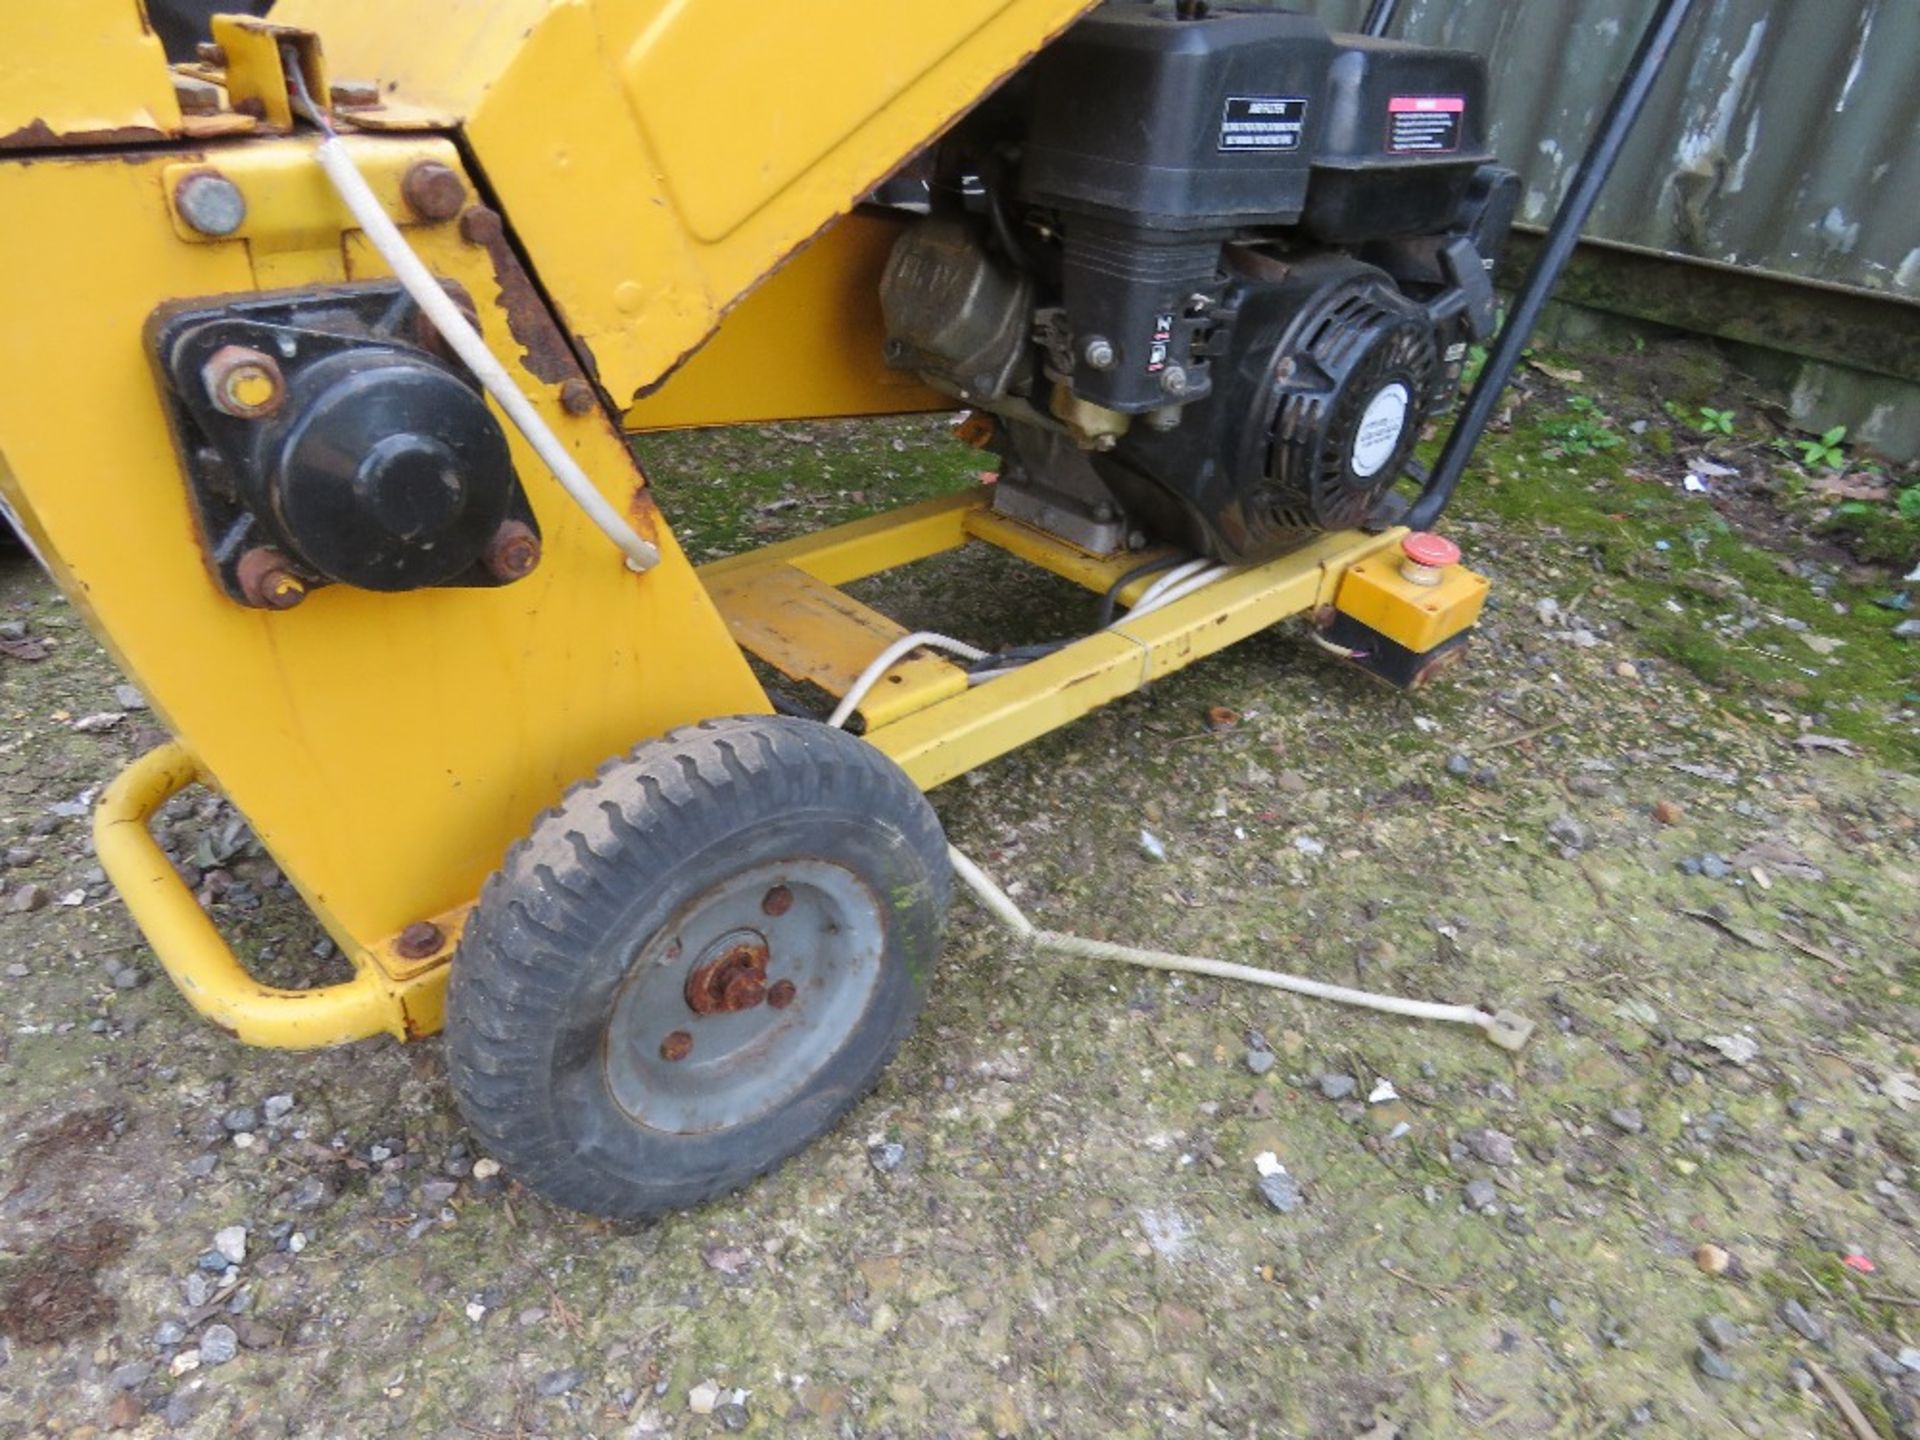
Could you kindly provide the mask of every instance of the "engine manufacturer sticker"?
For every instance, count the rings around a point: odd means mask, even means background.
[[[1390,99],[1387,148],[1390,153],[1452,153],[1460,148],[1465,102],[1461,97],[1394,97]]]
[[[1308,102],[1305,97],[1234,96],[1226,99],[1217,146],[1220,152],[1269,153],[1297,151],[1302,145]]]
[[[1385,466],[1397,448],[1404,433],[1411,401],[1411,392],[1405,384],[1395,381],[1376,392],[1363,414],[1353,444],[1351,466],[1353,473],[1362,479],[1371,478]]]

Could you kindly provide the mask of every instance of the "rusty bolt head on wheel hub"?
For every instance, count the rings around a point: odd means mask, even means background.
[[[663,1041],[660,1048],[660,1055],[663,1060],[670,1062],[682,1061],[692,1050],[693,1038],[689,1032],[681,1030],[670,1033]]]
[[[766,1003],[774,1009],[782,1010],[791,1005],[796,996],[796,987],[791,980],[782,980],[772,985],[766,992]]]
[[[235,578],[248,603],[258,608],[286,611],[306,599],[307,585],[293,570],[287,556],[270,547],[256,547],[243,553],[235,566]]]
[[[396,953],[406,960],[417,960],[424,959],[438,952],[444,944],[444,934],[440,927],[432,921],[415,921],[405,927],[397,938],[394,947]]]
[[[526,524],[518,520],[508,520],[501,525],[489,543],[483,558],[486,569],[498,580],[509,583],[524,578],[538,566],[541,555],[540,539]]]
[[[768,953],[765,944],[736,944],[714,959],[695,967],[688,976],[685,989],[686,1004],[697,1014],[731,1013],[755,1007],[766,998],[766,972]]]
[[[763,898],[762,911],[770,917],[777,917],[784,914],[790,909],[793,902],[793,895],[790,889],[782,884],[769,889]]]

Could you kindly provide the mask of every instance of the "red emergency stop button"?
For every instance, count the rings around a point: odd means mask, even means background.
[[[1438,585],[1446,568],[1459,562],[1462,553],[1454,542],[1442,536],[1426,532],[1410,532],[1401,542],[1405,560],[1401,567],[1402,577],[1412,583],[1427,586]]]

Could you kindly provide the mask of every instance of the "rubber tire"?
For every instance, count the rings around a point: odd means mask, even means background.
[[[703,721],[643,744],[572,789],[511,852],[481,893],[452,964],[445,1019],[448,1066],[457,1103],[480,1143],[526,1186],[566,1208],[613,1218],[639,1218],[688,1207],[740,1188],[822,1135],[874,1085],[918,1016],[942,937],[952,881],[943,832],[924,796],[899,768],[871,746],[826,725],[777,715]],[[806,854],[853,868],[883,902],[884,939],[877,988],[846,1042],[795,1097],[756,1119],[702,1135],[679,1135],[642,1127],[599,1086],[564,1095],[555,1081],[583,1063],[581,1046],[598,1047],[628,961],[682,904],[735,871],[792,855],[802,836]]]

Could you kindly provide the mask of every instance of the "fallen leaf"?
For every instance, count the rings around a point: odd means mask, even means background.
[[[1817,751],[1830,751],[1849,756],[1857,756],[1858,752],[1853,743],[1843,738],[1816,734],[1804,734],[1795,738],[1792,743],[1798,748]]]
[[[1889,499],[1890,491],[1887,486],[1861,474],[1820,475],[1811,481],[1809,488],[1816,497],[1881,502]]]
[[[1549,378],[1564,384],[1578,384],[1584,382],[1585,376],[1581,370],[1559,367],[1538,359],[1531,359],[1528,364],[1534,369]]]
[[[1678,913],[1702,922],[1757,950],[1768,951],[1773,948],[1771,941],[1763,932],[1743,926],[1710,911],[1682,907]]]

